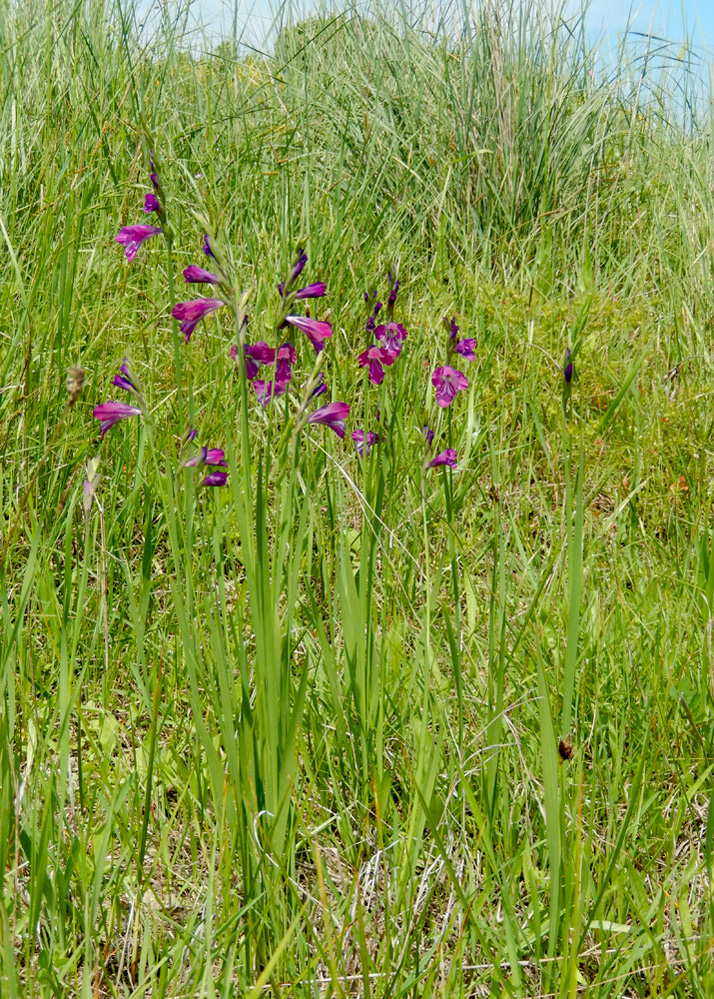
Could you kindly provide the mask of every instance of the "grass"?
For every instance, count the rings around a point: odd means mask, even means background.
[[[0,12],[0,447],[0,871],[0,971],[6,996],[195,996],[706,996],[712,993],[712,764],[714,545],[712,526],[712,133],[690,64],[622,47],[618,65],[599,63],[580,18],[540,20],[536,9],[489,6],[449,24],[414,20],[405,9],[339,10],[285,25],[270,56],[246,55],[233,40],[202,48],[180,12],[162,10],[146,30],[129,6],[8,4]],[[311,307],[335,329],[322,358],[330,398],[351,403],[345,442],[316,424],[296,433],[297,404],[260,407],[230,358],[244,290],[250,341],[276,339],[277,293],[300,245],[308,250],[307,281],[325,280],[329,294]],[[207,228],[236,287],[236,304],[203,321],[186,345],[170,315]],[[394,315],[409,331],[402,353],[377,389],[355,360],[366,345],[364,289],[389,294],[388,272],[401,279]],[[148,240],[129,265],[114,241],[120,226],[141,222],[150,148],[155,149],[173,238]],[[109,387],[125,355],[143,382],[151,416],[119,423],[100,443],[93,406],[122,393]],[[446,361],[445,315],[477,342],[476,360],[459,364],[470,384],[445,411],[437,406],[430,372]],[[210,491],[177,465],[186,424],[199,428],[199,443],[226,449],[228,486]],[[87,461],[99,456],[101,477],[89,516],[82,513]],[[308,342],[295,331],[297,390],[315,364]],[[349,439],[353,428],[378,431],[380,440],[362,460]],[[81,396],[68,405],[66,370],[79,363],[87,375]],[[425,467],[436,450],[456,449],[457,469]],[[568,391],[561,370],[569,346],[576,373]]]

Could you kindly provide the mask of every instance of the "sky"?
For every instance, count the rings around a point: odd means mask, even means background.
[[[608,38],[614,43],[627,27],[636,32],[653,33],[676,43],[689,39],[698,48],[706,48],[709,53],[714,53],[714,0],[631,0],[590,0],[586,20],[594,36]],[[242,29],[244,39],[259,48],[264,47],[280,5],[279,0],[191,0],[191,13],[194,23],[203,25],[212,39],[221,34],[232,34],[233,13],[237,6],[239,33]],[[293,0],[292,7],[308,12],[319,6],[319,0]],[[580,0],[566,0],[568,8],[573,11],[580,8]],[[552,4],[558,0],[533,0],[533,2]],[[343,4],[343,0],[335,0],[337,8]]]

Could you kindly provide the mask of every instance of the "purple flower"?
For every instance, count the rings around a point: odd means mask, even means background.
[[[324,380],[324,372],[319,372],[311,390],[309,396],[310,399],[319,397],[321,395],[327,390],[327,386]]]
[[[459,331],[459,327],[456,323],[455,317],[452,317],[450,321],[448,317],[444,317],[442,321],[444,325],[449,333],[450,340],[455,340],[457,336]]]
[[[382,383],[384,376],[383,364],[390,365],[394,362],[395,357],[388,349],[375,345],[368,347],[358,358],[360,366],[364,367],[368,366],[369,379],[373,384],[378,385]]]
[[[400,285],[400,281],[396,280],[394,285],[391,290],[389,294],[387,306],[390,311],[393,310],[397,295]]]
[[[568,347],[566,351],[565,365],[563,370],[565,382],[567,386],[571,383],[573,374],[573,363],[571,359],[571,351]]]
[[[251,381],[255,378],[261,366],[273,364],[275,357],[275,350],[262,340],[252,345],[246,343],[243,347],[246,367],[246,377]],[[236,361],[237,351],[236,345],[231,348],[231,357]]]
[[[402,325],[394,321],[390,321],[377,327],[374,334],[376,338],[382,341],[386,350],[392,355],[394,360],[398,357],[402,348],[402,343],[408,334]]]
[[[257,399],[265,408],[270,399],[275,396],[280,396],[286,392],[288,381],[282,383],[276,380],[274,381],[255,380],[253,384],[256,392]]]
[[[135,257],[139,246],[146,240],[164,231],[161,228],[146,224],[138,224],[122,228],[116,238],[116,241],[125,247],[126,260],[132,261]]]
[[[346,418],[349,412],[350,408],[349,404],[342,402],[333,402],[319,408],[308,417],[308,422],[312,424],[323,424],[329,427],[341,438],[344,438],[346,429]]]
[[[157,174],[152,170],[150,177],[151,182],[156,192],[158,192],[159,188],[159,184]],[[153,160],[152,165],[153,167]]]
[[[434,371],[432,375],[432,384],[437,388],[436,398],[437,404],[443,408],[447,407],[454,399],[458,391],[465,390],[468,386],[468,379],[461,373],[448,365],[439,368]]]
[[[285,317],[285,322],[295,327],[303,332],[307,335],[314,347],[317,354],[324,349],[324,341],[333,334],[332,328],[330,323],[325,321],[321,321],[306,317],[292,316],[290,315]]]
[[[227,479],[227,472],[215,471],[205,476],[200,485],[207,487],[218,487],[225,486]]]
[[[441,466],[447,466],[452,468],[456,467],[457,459],[457,453],[455,449],[449,448],[437,454],[429,463],[427,467],[429,468]]]
[[[293,283],[299,277],[307,262],[307,255],[304,251],[300,250],[298,252],[298,258],[294,265],[289,279],[289,283]]]
[[[433,442],[434,436],[434,432],[428,425],[424,425],[423,430],[428,446]]]
[[[180,330],[184,334],[185,342],[188,342],[197,324],[203,317],[226,304],[221,300],[204,298],[174,305],[172,316],[176,319],[181,321]]]
[[[205,255],[214,259],[216,258],[211,248],[208,234],[204,234],[203,241],[203,251]]]
[[[161,213],[162,209],[159,201],[155,194],[149,191],[145,196],[145,201],[143,209],[144,213],[148,214],[154,212]]]
[[[216,285],[221,283],[220,277],[211,272],[196,265],[189,265],[183,272],[186,283],[204,283]]]
[[[219,466],[227,467],[227,463],[225,460],[224,450],[219,448],[212,448],[202,447],[200,455],[192,457],[183,462],[182,467],[186,468],[191,467],[196,467],[200,465]]]
[[[458,354],[470,361],[475,360],[475,353],[476,341],[472,338],[467,338],[458,342],[453,348],[454,353]]]
[[[296,354],[294,346],[290,343],[285,343],[278,348],[276,358],[276,370],[275,374],[276,392],[280,390],[284,391],[292,375],[292,366],[295,362],[296,358]]]
[[[109,429],[116,423],[122,420],[135,416],[139,416],[143,413],[140,408],[122,402],[118,402],[110,400],[95,407],[93,414],[94,418],[100,420],[100,430],[102,439]]]
[[[379,442],[379,436],[370,431],[365,435],[364,430],[358,429],[350,433],[357,451],[360,456],[368,456],[371,446]]]
[[[323,297],[327,288],[324,282],[317,282],[298,290],[295,294],[295,300]],[[279,294],[284,295],[285,287],[285,282],[278,285]]]
[[[134,395],[141,400],[142,394],[138,381],[131,371],[128,360],[125,357],[120,369],[121,374],[114,375],[113,384],[126,390]]]

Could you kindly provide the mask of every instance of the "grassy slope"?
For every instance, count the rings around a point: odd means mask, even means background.
[[[712,603],[710,326],[713,229],[710,134],[669,127],[680,91],[665,81],[661,107],[637,105],[626,83],[599,82],[578,42],[483,17],[455,47],[436,43],[394,18],[329,17],[284,34],[273,60],[232,61],[229,47],[195,61],[179,53],[181,25],[165,26],[146,58],[117,14],[59,6],[2,13],[0,384],[2,555],[0,658],[0,866],[5,874],[0,956],[9,995],[176,995],[246,993],[256,982],[297,983],[280,994],[447,995],[577,995],[708,994],[711,989],[708,809],[711,783]],[[208,217],[250,293],[251,335],[256,340],[297,244],[308,246],[310,280],[325,279],[335,335],[325,356],[329,384],[368,418],[380,401],[384,439],[364,468],[348,445],[315,432],[289,488],[274,466],[265,495],[231,458],[232,489],[200,496],[162,476],[180,437],[168,278],[199,257],[201,226],[192,209]],[[206,442],[240,451],[239,387],[226,354],[236,335],[220,313],[182,351],[184,401]],[[396,309],[410,336],[382,391],[367,386],[354,358],[364,342],[363,288],[386,290],[388,269],[403,280]],[[113,239],[120,225],[138,222],[147,177],[141,115],[154,133],[176,233],[173,265],[156,239],[128,267]],[[129,352],[155,406],[153,439],[131,424],[114,429],[99,448],[91,413]],[[468,391],[439,416],[428,382],[432,367],[443,360],[445,314],[479,344]],[[422,424],[436,421],[440,443],[458,448],[458,473],[422,472]],[[81,514],[83,464],[102,452],[101,505],[85,530]],[[582,326],[572,398],[563,419],[561,363],[565,347]],[[65,412],[64,371],[80,361],[88,376],[80,403]],[[251,408],[253,455],[267,454],[274,429]],[[556,742],[571,733],[574,759],[560,765]],[[269,780],[275,752],[290,779]]]

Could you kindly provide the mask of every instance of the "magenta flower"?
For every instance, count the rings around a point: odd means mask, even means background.
[[[294,296],[296,300],[324,297],[326,290],[326,286],[324,282],[317,282],[298,290]],[[278,292],[284,296],[286,284],[281,282],[278,286]]]
[[[198,322],[205,316],[226,304],[221,300],[204,298],[174,305],[172,316],[176,319],[181,321],[180,327],[186,342],[188,342]]]
[[[369,379],[373,384],[378,385],[382,383],[384,376],[383,364],[390,365],[394,362],[395,356],[388,350],[374,344],[358,356],[359,364],[363,367],[368,366]]]
[[[254,385],[257,399],[265,408],[271,398],[284,394],[287,388],[288,382],[281,382],[275,381],[254,380]]]
[[[449,321],[448,317],[443,317],[443,323],[449,333],[450,340],[455,340],[459,332],[459,328],[454,317]]]
[[[402,325],[394,321],[390,321],[385,324],[378,326],[374,332],[375,337],[383,342],[385,349],[396,359],[399,355],[402,348],[402,344],[408,334]]]
[[[276,370],[275,374],[276,392],[281,386],[284,391],[292,376],[292,366],[295,362],[296,358],[296,354],[294,346],[290,343],[285,343],[278,348],[276,360]]]
[[[295,327],[305,333],[310,340],[317,354],[324,349],[324,341],[332,335],[332,328],[329,322],[316,320],[308,317],[302,317],[289,315],[285,317],[285,322]]]
[[[141,400],[142,394],[138,381],[131,371],[128,360],[125,357],[120,369],[121,374],[114,375],[113,384],[126,390],[134,395]]]
[[[434,371],[432,375],[432,384],[437,388],[436,398],[437,404],[443,408],[447,407],[454,399],[458,391],[465,390],[468,386],[468,379],[461,373],[448,365],[439,368]]]
[[[454,353],[461,355],[467,360],[471,361],[475,361],[475,351],[476,343],[475,339],[467,338],[458,342],[453,348]]]
[[[110,400],[95,407],[93,411],[93,416],[100,421],[100,430],[102,438],[113,425],[122,420],[135,416],[140,416],[142,412],[141,408],[124,403]]]
[[[308,418],[308,422],[312,424],[324,424],[334,431],[340,438],[344,438],[346,430],[346,418],[349,412],[350,408],[349,404],[342,402],[332,402],[321,407],[312,413]]]
[[[216,285],[221,283],[220,277],[211,272],[196,265],[191,265],[182,272],[186,283],[204,283]]]
[[[300,250],[298,252],[298,258],[294,265],[287,283],[292,284],[299,277],[307,262],[307,255],[304,251]]]
[[[447,466],[452,468],[456,467],[457,459],[457,453],[455,449],[449,448],[437,454],[429,463],[427,467],[429,468],[441,466]]]
[[[195,467],[200,465],[219,466],[227,467],[227,463],[225,460],[224,450],[219,448],[212,448],[202,447],[200,455],[192,457],[183,462],[182,468]]]
[[[126,260],[132,261],[135,257],[139,246],[146,240],[164,231],[161,228],[146,224],[136,224],[138,225],[128,226],[122,228],[116,238],[116,241],[125,247]]]
[[[201,483],[202,486],[207,487],[218,487],[225,486],[227,479],[227,473],[220,471],[214,471],[205,476]]]
[[[156,212],[161,214],[162,210],[159,200],[153,192],[148,192],[145,196],[145,201],[143,211],[147,214]]]
[[[368,456],[371,446],[379,442],[379,436],[371,431],[366,434],[363,430],[357,429],[350,434],[354,443],[357,451],[360,456]]]
[[[246,368],[246,377],[251,381],[255,378],[261,366],[273,364],[275,357],[275,350],[262,340],[252,345],[244,344],[244,353]],[[236,359],[237,349],[235,346],[231,348],[231,355],[234,360]]]

